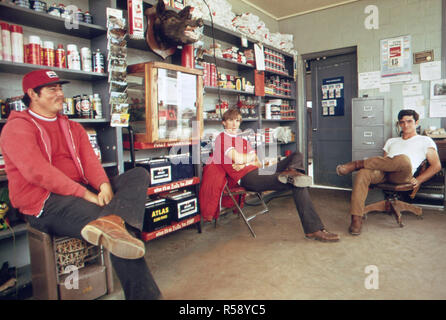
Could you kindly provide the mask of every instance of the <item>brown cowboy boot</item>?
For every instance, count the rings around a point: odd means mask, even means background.
[[[363,217],[361,216],[355,215],[351,215],[351,224],[349,228],[349,233],[352,235],[360,235],[361,233],[362,225],[362,221]]]
[[[88,242],[94,245],[102,245],[114,255],[121,258],[128,259],[137,259],[143,257],[145,253],[145,247],[143,242],[129,234],[124,225],[124,221],[118,215],[109,215],[97,219],[87,224],[81,231],[82,237]]]
[[[339,165],[336,167],[336,171],[339,176],[343,176],[348,174],[354,171],[364,168],[364,160],[356,160],[354,161]]]
[[[312,185],[312,177],[308,176],[303,173],[300,172],[295,169],[288,169],[282,172],[281,172],[279,176],[278,175],[278,180],[282,183],[286,184],[287,183],[293,184],[296,187],[308,187]]]
[[[323,242],[337,242],[340,240],[340,236],[334,233],[328,232],[327,230],[323,229],[321,230],[320,230],[310,234],[306,234],[305,237],[306,239],[315,240]]]

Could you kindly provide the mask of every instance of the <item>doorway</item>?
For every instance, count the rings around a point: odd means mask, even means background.
[[[351,117],[351,99],[358,96],[357,83],[357,61],[356,46],[335,50],[303,55],[305,78],[305,107],[306,111],[305,124],[306,146],[309,172],[313,177],[314,185],[318,187],[351,188],[352,184],[351,176],[338,177],[335,170],[338,164],[350,161],[352,156],[351,149],[352,126]]]

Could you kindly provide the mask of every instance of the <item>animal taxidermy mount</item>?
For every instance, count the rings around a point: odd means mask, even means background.
[[[203,19],[192,19],[191,11],[191,7],[187,6],[178,13],[173,10],[166,10],[166,8],[163,0],[158,0],[157,5],[150,8],[146,9],[144,13],[147,19],[146,41],[150,49],[164,59],[173,54],[176,50],[177,46],[182,45],[191,44],[197,41],[199,36],[196,31],[197,28],[203,26]]]

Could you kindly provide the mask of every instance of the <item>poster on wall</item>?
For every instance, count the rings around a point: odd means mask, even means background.
[[[412,63],[411,40],[411,36],[409,35],[386,39],[380,41],[381,55],[381,77],[384,83],[406,81],[410,81],[410,75],[412,72]]]
[[[430,112],[430,117],[446,117],[446,79],[437,80],[431,81],[430,92],[430,103],[429,108],[430,106],[429,114]]]
[[[340,116],[344,115],[344,77],[340,77],[324,79],[323,78],[321,87],[322,91],[321,110],[322,116]]]

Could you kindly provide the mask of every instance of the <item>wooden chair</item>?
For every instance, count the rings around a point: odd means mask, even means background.
[[[258,192],[249,191],[242,187],[238,185],[230,188],[227,183],[226,183],[222,193],[222,196],[220,200],[220,212],[224,211],[222,205],[222,198],[225,196],[229,196],[238,213],[242,218],[249,229],[253,237],[256,238],[256,235],[250,223],[250,220],[254,219],[256,216],[267,213],[269,209],[264,201],[262,194]],[[255,194],[258,198],[262,206],[262,210],[248,216],[244,209],[242,207],[242,200],[244,196],[249,194]],[[217,219],[215,219],[215,227],[217,222]],[[238,200],[235,198],[238,197]]]

